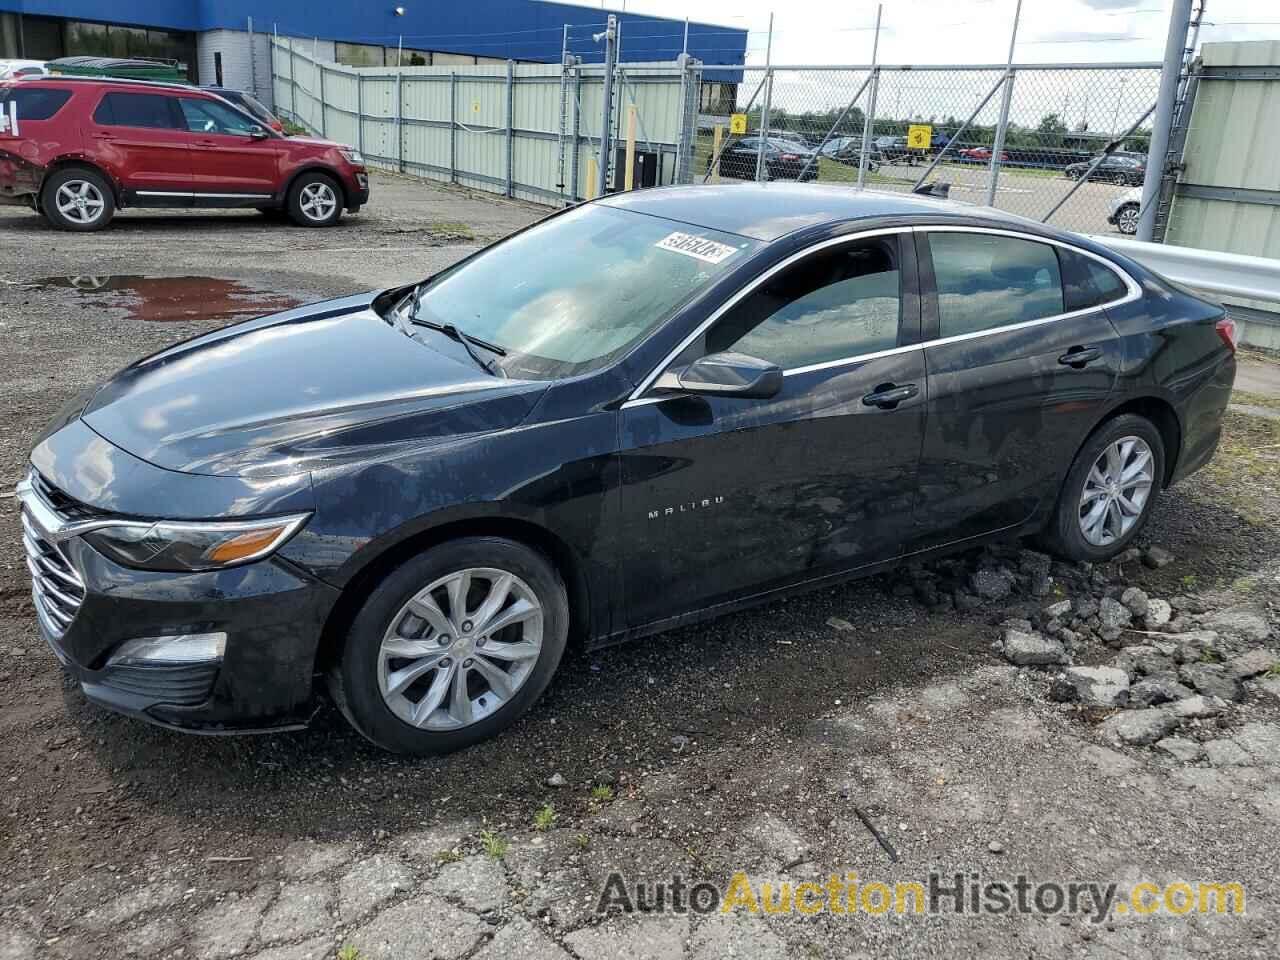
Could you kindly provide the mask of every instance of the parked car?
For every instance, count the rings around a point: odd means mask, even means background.
[[[886,163],[893,163],[901,161],[912,162],[916,155],[909,147],[906,137],[900,136],[885,135],[875,139],[874,144],[881,153]]]
[[[818,178],[818,159],[814,150],[798,142],[775,137],[765,139],[763,178],[769,180],[797,180],[810,181]],[[733,143],[722,151],[718,167],[721,176],[742,179],[755,179],[761,140],[760,136],[749,136]]]
[[[200,87],[206,91],[216,95],[249,114],[258,122],[281,134],[285,134],[285,128],[281,120],[276,116],[254,96],[246,92],[210,85]]]
[[[265,212],[284,211],[299,225],[317,227],[335,224],[345,210],[354,213],[369,199],[369,184],[363,157],[353,148],[322,139],[281,136],[211,93],[189,87],[139,81],[47,77],[0,84],[0,105],[15,105],[19,126],[0,130],[0,202],[29,204],[59,230],[88,231],[106,228],[118,209],[129,207],[256,208]]]
[[[1111,182],[1119,184],[1141,185],[1144,181],[1146,169],[1145,156],[1141,157],[1130,155],[1113,154],[1104,158],[1094,171],[1090,179],[1099,182]],[[1078,179],[1086,173],[1094,161],[1072,163],[1064,168],[1064,174],[1071,179]]]
[[[128,58],[97,56],[69,56],[48,61],[47,66],[50,73],[57,76],[80,77],[100,79],[109,78],[156,81],[183,84],[187,82],[187,67],[175,60],[155,58]]]
[[[960,150],[958,156],[965,161],[986,163],[990,161],[993,155],[993,148],[989,146],[978,146]],[[1001,150],[1001,162],[1003,163],[1009,160],[1009,152]]]
[[[15,79],[19,77],[38,76],[45,76],[48,72],[44,61],[11,59],[0,59],[0,80],[6,80]]]
[[[1135,188],[1120,195],[1112,201],[1107,221],[1118,228],[1119,232],[1126,235],[1135,235],[1138,229],[1142,194],[1142,188]]]
[[[555,673],[567,644],[604,645],[995,539],[1034,534],[1063,560],[1106,562],[1136,541],[1160,492],[1213,457],[1235,373],[1234,326],[1221,309],[1090,240],[995,211],[934,199],[788,183],[662,188],[619,194],[563,210],[420,283],[253,319],[176,345],[132,365],[62,409],[38,438],[18,494],[39,630],[90,700],[177,729],[257,730],[306,722],[317,670],[356,729],[385,748],[416,754],[452,750],[494,735],[530,708]]]
[[[820,150],[821,155],[846,165],[856,167],[860,166],[862,151],[862,137],[836,137],[828,141]],[[877,147],[873,144],[868,151],[868,170],[875,171],[879,169],[883,156]]]

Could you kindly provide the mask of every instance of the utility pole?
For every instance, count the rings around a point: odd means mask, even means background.
[[[1174,0],[1168,33],[1143,187],[1137,236],[1137,240],[1150,242],[1153,238],[1158,199],[1167,161],[1171,129],[1190,25],[1192,0]]]
[[[597,196],[604,196],[607,188],[611,140],[613,85],[613,76],[616,58],[617,20],[614,14],[608,16],[606,31],[593,36],[597,43],[603,38],[605,42],[605,54],[602,97],[603,101],[603,111],[601,129],[600,160],[597,173]]]

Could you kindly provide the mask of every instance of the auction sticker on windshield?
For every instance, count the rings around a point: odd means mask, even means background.
[[[681,232],[673,232],[656,243],[657,247],[688,256],[713,264],[721,263],[736,252],[736,248],[692,234]]]

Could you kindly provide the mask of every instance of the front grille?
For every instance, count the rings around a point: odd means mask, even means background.
[[[71,623],[85,597],[85,586],[77,570],[62,551],[46,539],[37,525],[31,521],[25,508],[21,516],[26,563],[32,578],[32,591],[37,613],[46,629],[55,637],[60,637]],[[39,476],[33,472],[32,477]]]
[[[46,503],[64,520],[75,521],[97,518],[106,515],[104,512],[77,501],[52,484],[37,471],[33,469],[28,473],[33,487]]]
[[[174,705],[197,705],[208,699],[221,662],[207,662],[188,664],[110,665],[103,673],[98,683],[131,695],[139,696],[151,701]]]

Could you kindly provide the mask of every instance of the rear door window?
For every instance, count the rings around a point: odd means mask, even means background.
[[[963,232],[934,232],[927,235],[932,258],[939,313],[939,335],[943,338],[964,335],[1066,313],[1061,268],[1053,245],[1001,235]]]
[[[69,99],[71,94],[69,90],[21,86],[15,86],[7,89],[0,89],[0,106],[5,114],[10,112],[10,104],[15,104],[19,123],[23,121],[42,121],[52,119]]]
[[[95,123],[106,126],[121,126],[147,128],[172,129],[178,126],[176,114],[170,97],[161,95],[129,93],[107,93],[95,111],[93,118]]]
[[[1127,285],[1116,272],[1091,257],[1067,248],[1059,248],[1058,253],[1062,271],[1066,311],[1071,312],[1107,305],[1124,297],[1128,290]]]

